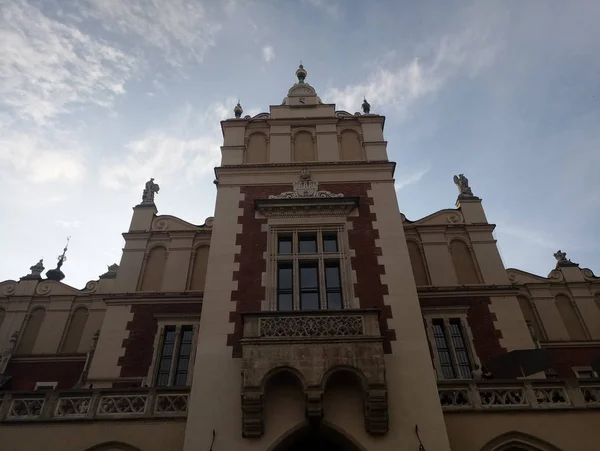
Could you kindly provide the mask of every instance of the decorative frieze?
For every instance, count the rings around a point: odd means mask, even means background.
[[[363,318],[359,315],[327,316],[309,316],[274,316],[259,319],[259,337],[329,337],[358,336],[363,335]]]

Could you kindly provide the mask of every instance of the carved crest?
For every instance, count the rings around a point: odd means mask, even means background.
[[[312,179],[310,173],[307,169],[303,169],[300,174],[299,179],[293,183],[293,191],[289,192],[284,192],[278,195],[270,195],[268,199],[308,198],[336,198],[343,197],[343,194],[335,194],[328,191],[320,191],[318,188],[318,182],[313,180]]]

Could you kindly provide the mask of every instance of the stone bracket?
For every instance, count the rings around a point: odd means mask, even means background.
[[[313,388],[305,390],[306,404],[306,416],[307,420],[311,423],[319,423],[323,417],[323,405],[322,401],[323,397],[323,391],[319,388]]]
[[[242,394],[242,436],[245,438],[258,438],[262,436],[264,432],[263,400],[262,392],[246,392]]]
[[[365,428],[368,433],[374,435],[382,435],[387,433],[389,420],[388,409],[387,390],[382,388],[370,388],[365,397]]]

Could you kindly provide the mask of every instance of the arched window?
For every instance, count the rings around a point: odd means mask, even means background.
[[[481,451],[560,451],[558,448],[547,442],[531,435],[516,431],[512,431],[501,435],[493,439],[484,446]]]
[[[457,279],[459,285],[475,284],[479,284],[480,282],[476,267],[467,244],[463,241],[458,239],[452,241],[450,246],[452,259],[456,273]]]
[[[268,161],[268,157],[267,140],[266,136],[262,133],[254,133],[249,136],[246,149],[245,163],[264,163]]]
[[[357,133],[351,130],[346,130],[341,133],[341,160],[347,161],[358,160],[365,160],[363,149],[359,137]]]
[[[194,255],[194,259],[190,284],[190,290],[204,290],[208,260],[209,248],[208,246],[203,246],[198,248]]]
[[[84,307],[79,307],[72,314],[62,346],[61,353],[78,353],[79,348],[88,317],[88,309]]]
[[[555,303],[569,336],[571,340],[586,340],[587,338],[584,328],[579,318],[576,308],[567,296],[560,294],[555,297]]]
[[[152,249],[149,254],[147,260],[144,270],[141,286],[141,291],[160,291],[162,286],[162,281],[166,264],[167,252],[165,248],[161,246],[157,246]]]
[[[421,251],[417,242],[408,239],[407,243],[409,254],[415,281],[416,285],[418,286],[429,285],[426,268]]]
[[[518,301],[525,320],[530,328],[530,330],[534,336],[531,337],[535,340],[545,340],[545,335],[532,305],[531,301],[527,298],[523,296],[518,296]]]
[[[43,308],[39,307],[31,311],[25,327],[25,330],[22,335],[18,346],[17,353],[20,354],[32,354],[40,330],[45,317],[46,312]]]
[[[316,155],[314,143],[312,134],[306,131],[302,131],[294,134],[294,145],[293,160],[297,162],[316,161]]]

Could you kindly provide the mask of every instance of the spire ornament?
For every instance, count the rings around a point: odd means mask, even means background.
[[[365,97],[362,104],[362,109],[364,114],[370,114],[371,105],[370,105],[366,99]]]
[[[30,269],[31,273],[21,278],[20,280],[38,280],[42,278],[41,275],[45,268],[43,264],[43,259],[40,259],[36,264],[30,267]]]
[[[61,270],[63,263],[67,260],[66,253],[70,239],[70,235],[67,239],[67,242],[63,250],[63,253],[57,257],[58,259],[57,267],[55,269],[47,270],[46,275],[47,279],[56,281],[60,281],[65,278],[64,274]]]
[[[302,66],[302,62],[299,66],[299,67],[296,72],[296,75],[298,79],[298,83],[304,83],[307,75],[307,71],[305,70],[303,64]]]
[[[240,106],[240,101],[238,100],[237,104],[234,108],[234,114],[236,119],[240,119],[243,112],[243,109],[241,105]]]

